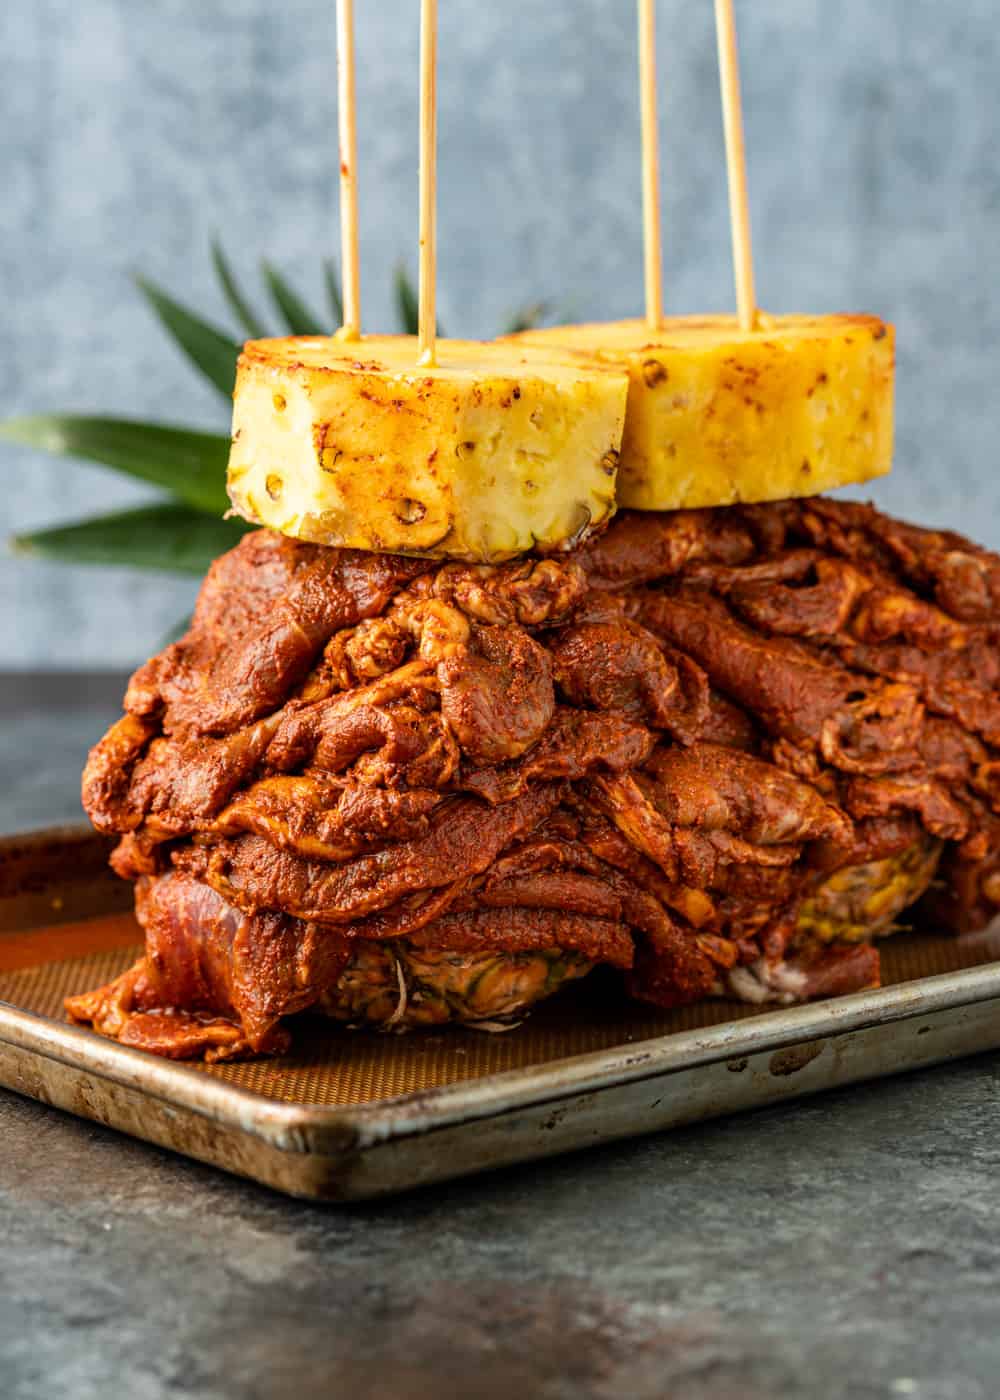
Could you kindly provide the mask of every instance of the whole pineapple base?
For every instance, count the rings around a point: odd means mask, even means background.
[[[897,918],[909,907],[916,903],[929,888],[936,872],[943,848],[942,842],[926,834],[901,852],[883,859],[843,868],[833,873],[801,907],[798,918],[798,932],[824,942],[855,942],[886,935],[895,931]]]
[[[316,1009],[335,1019],[354,1026],[401,1031],[450,1023],[490,1029],[514,1022],[538,1002],[591,971],[594,964],[576,953],[556,949],[526,952],[436,950],[412,947],[404,941],[365,942],[358,946],[334,989],[321,997]]]

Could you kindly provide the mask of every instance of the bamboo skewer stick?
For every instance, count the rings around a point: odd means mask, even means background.
[[[341,251],[343,289],[343,322],[339,337],[346,340],[358,340],[361,334],[359,243],[357,185],[357,142],[354,39],[354,0],[337,0],[337,52]]]
[[[739,323],[742,331],[756,330],[757,312],[754,282],[746,173],[746,162],[735,23],[732,0],[715,0],[715,9],[725,141],[735,281]]]
[[[645,300],[646,322],[650,330],[659,331],[663,320],[662,258],[662,239],[660,205],[660,183],[656,69],[656,0],[638,0],[640,113],[641,119],[643,227]]]
[[[420,365],[434,366],[436,362],[436,170],[437,146],[436,77],[437,51],[437,0],[421,0],[420,84],[419,217],[419,301],[418,360]]]

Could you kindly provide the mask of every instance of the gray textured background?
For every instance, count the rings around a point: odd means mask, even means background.
[[[0,411],[102,410],[219,425],[219,400],[168,345],[128,284],[129,271],[139,266],[214,317],[223,317],[206,256],[210,234],[219,230],[246,277],[269,254],[318,302],[320,255],[333,249],[336,230],[334,0],[5,0],[0,17],[0,90],[4,135],[0,156]],[[897,473],[875,493],[889,509],[961,528],[1000,546],[996,445],[1000,424],[996,344],[1000,312],[1000,16],[996,0],[744,0],[738,4],[759,293],[769,310],[873,309],[896,321],[900,333]],[[451,333],[490,334],[513,305],[547,295],[579,317],[633,314],[641,296],[633,0],[445,0],[441,7],[440,214],[441,316]],[[660,0],[668,309],[729,308],[732,299],[711,0]],[[192,583],[2,559],[0,664],[130,663],[144,656],[191,600]],[[414,261],[417,0],[362,0],[358,7],[365,316],[369,329],[390,324],[389,269],[402,254]],[[2,447],[2,528],[32,528],[135,502],[143,493],[101,470]]]

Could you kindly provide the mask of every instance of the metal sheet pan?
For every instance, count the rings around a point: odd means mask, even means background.
[[[104,873],[106,844],[86,831],[70,828],[0,842],[0,1085],[294,1195],[322,1200],[356,1200],[767,1104],[1000,1046],[1000,941],[995,933],[970,939],[898,937],[886,945],[887,987],[794,1009],[756,1011],[727,1002],[671,1014],[635,1007],[593,978],[556,999],[518,1030],[499,1037],[464,1031],[396,1037],[346,1033],[307,1019],[288,1059],[208,1068],[159,1060],[65,1023],[58,1014],[63,995],[97,983],[129,963],[140,935],[126,910],[130,891]]]

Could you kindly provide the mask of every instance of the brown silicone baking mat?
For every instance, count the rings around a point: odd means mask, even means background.
[[[541,1066],[558,1060],[774,1011],[774,1005],[758,1008],[725,1000],[667,1013],[626,1000],[612,976],[596,974],[556,996],[515,1029],[499,1033],[454,1030],[397,1035],[347,1031],[315,1017],[300,1017],[293,1025],[294,1041],[291,1053],[280,1059],[197,1068],[228,1083],[281,1102],[325,1106],[368,1105],[407,1094],[507,1071]],[[130,915],[120,914],[0,933],[0,999],[21,1009],[62,1020],[63,997],[98,986],[126,968],[140,952],[140,933]],[[890,985],[978,966],[1000,958],[1000,931],[960,939],[900,933],[882,945],[883,984]]]

